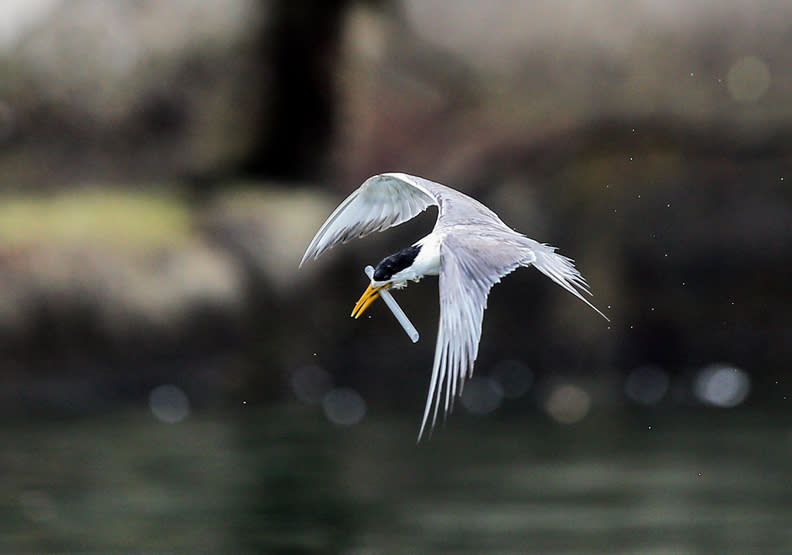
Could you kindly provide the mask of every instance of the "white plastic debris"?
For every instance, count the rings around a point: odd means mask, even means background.
[[[407,316],[394,299],[387,289],[383,288],[379,290],[380,295],[412,341],[414,343],[419,340],[419,333]],[[369,265],[364,270],[369,279],[373,279],[374,269],[373,267]]]

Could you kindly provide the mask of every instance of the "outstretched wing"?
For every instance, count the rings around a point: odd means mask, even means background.
[[[337,244],[378,231],[382,231],[411,219],[430,206],[439,206],[437,228],[464,223],[507,228],[495,213],[473,198],[444,185],[422,178],[402,173],[387,173],[371,177],[338,206],[321,227],[309,245],[300,263],[301,267],[309,258],[315,258]]]
[[[411,219],[430,206],[439,205],[436,196],[423,183],[433,183],[422,179],[400,174],[383,174],[371,177],[341,203],[323,224],[309,245],[300,263],[300,267],[310,258],[315,258],[336,244],[367,235],[375,231],[381,231],[400,224]]]
[[[483,317],[489,291],[504,276],[520,266],[531,264],[536,259],[533,250],[526,247],[517,234],[493,230],[483,235],[480,229],[471,231],[465,230],[465,224],[448,227],[441,248],[441,268],[439,279],[440,319],[434,361],[426,405],[418,438],[420,442],[432,412],[430,429],[434,428],[439,408],[442,403],[444,415],[448,413],[457,394],[461,394],[464,381],[472,376],[473,366],[477,356]]]

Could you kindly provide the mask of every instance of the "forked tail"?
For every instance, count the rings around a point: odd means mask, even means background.
[[[582,295],[581,290],[591,296],[587,282],[575,267],[573,260],[555,252],[557,248],[531,240],[536,259],[532,263],[538,270],[585,303],[608,321],[611,320],[606,316]]]

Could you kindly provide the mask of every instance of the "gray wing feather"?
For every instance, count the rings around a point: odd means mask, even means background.
[[[532,263],[538,270],[586,304],[606,320],[611,320],[581,294],[581,290],[591,296],[587,282],[574,265],[573,260],[555,252],[556,248],[545,244],[539,243],[531,239],[525,238],[535,253],[536,260]]]
[[[402,174],[382,174],[370,178],[351,194],[337,207],[320,228],[309,245],[300,263],[300,267],[310,258],[315,258],[336,244],[341,243],[398,225],[412,218],[430,206],[439,204],[430,190],[417,183],[397,177]]]
[[[502,222],[498,216],[487,207],[475,199],[461,192],[441,184],[419,177],[401,173],[389,173],[382,176],[403,182],[425,191],[433,197],[439,207],[439,213],[437,227],[453,226],[457,224],[492,226],[496,226],[511,230]]]
[[[462,222],[470,224],[505,226],[495,213],[471,197],[441,184],[415,176],[401,173],[387,173],[371,177],[339,205],[320,228],[309,245],[300,263],[300,267],[310,258],[315,258],[337,244],[393,227],[411,219],[430,206],[439,206],[439,212],[436,229]]]
[[[510,230],[504,231],[494,229],[485,234],[471,234],[463,229],[464,225],[450,226],[441,247],[442,268],[439,277],[440,319],[434,361],[427,400],[418,439],[420,441],[432,413],[430,429],[434,428],[441,403],[445,415],[452,407],[454,398],[461,393],[465,380],[472,375],[473,366],[477,356],[483,317],[490,288],[504,276],[520,266],[531,264],[535,259],[534,252],[523,243],[522,237]]]
[[[434,429],[441,404],[446,415],[453,406],[453,401],[462,390],[465,380],[471,377],[478,352],[483,316],[490,289],[503,277],[518,267],[532,265],[555,282],[587,304],[607,320],[606,316],[581,295],[580,290],[590,294],[586,281],[575,268],[572,260],[556,253],[554,247],[540,243],[519,234],[508,228],[492,225],[487,228],[478,227],[466,230],[463,224],[445,226],[446,235],[441,246],[441,271],[439,277],[440,317],[436,349],[428,395],[418,439],[419,442],[429,422],[429,430]]]

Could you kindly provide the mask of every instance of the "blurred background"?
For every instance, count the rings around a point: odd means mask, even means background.
[[[792,4],[781,0],[501,1],[381,0],[294,1],[290,0],[1,0],[0,25],[0,549],[4,552],[94,551],[415,553],[420,552],[652,553],[780,553],[792,550],[792,420],[790,414],[792,347],[792,101]],[[436,279],[427,279],[396,295],[423,337],[413,346],[381,302],[356,322],[348,313],[367,283],[363,268],[412,243],[432,229],[434,210],[398,228],[335,249],[298,272],[297,265],[309,240],[333,208],[370,175],[388,171],[414,173],[455,187],[483,201],[513,227],[575,259],[610,324],[532,269],[512,273],[490,296],[476,371],[454,413],[429,441],[415,444],[431,368],[438,314]]]

